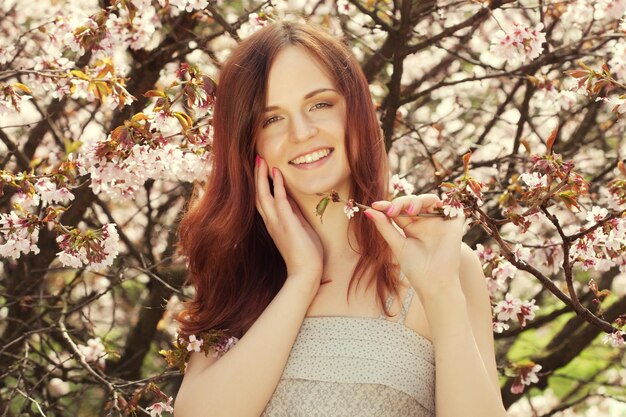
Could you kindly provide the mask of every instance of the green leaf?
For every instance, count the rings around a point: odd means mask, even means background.
[[[316,215],[320,216],[320,221],[323,222],[323,215],[330,201],[330,196],[326,196],[320,200],[316,207],[315,212]]]

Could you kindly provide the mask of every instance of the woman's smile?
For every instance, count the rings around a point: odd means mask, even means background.
[[[324,164],[328,160],[332,153],[334,149],[332,148],[324,148],[319,150],[313,151],[297,157],[289,162],[289,164],[299,169],[313,169],[318,167]]]

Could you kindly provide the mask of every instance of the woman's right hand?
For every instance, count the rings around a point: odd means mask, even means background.
[[[316,293],[319,287],[323,270],[323,251],[320,239],[317,234],[302,214],[298,206],[287,194],[284,184],[282,174],[279,169],[274,168],[273,175],[274,196],[270,191],[269,180],[269,167],[264,159],[257,157],[255,167],[256,197],[256,207],[262,217],[268,231],[284,260],[286,264],[288,277],[298,277],[303,280],[303,284],[311,286],[312,294]]]

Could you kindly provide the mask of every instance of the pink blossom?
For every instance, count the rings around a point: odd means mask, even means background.
[[[156,28],[160,23],[155,8],[149,5],[140,7],[142,12],[135,15],[132,21],[127,12],[122,12],[118,15],[112,14],[106,22],[106,26],[115,42],[125,48],[129,47],[134,50],[146,48],[151,40]]]
[[[593,206],[591,211],[587,211],[586,221],[590,223],[596,223],[600,221],[605,218],[608,214],[608,210],[604,208],[597,206]]]
[[[57,185],[53,182],[47,177],[41,177],[35,184],[35,188],[40,195],[41,195],[41,199],[44,204],[58,203],[62,204],[66,204],[74,199],[74,195],[65,187],[57,188]]]
[[[618,80],[622,80],[626,79],[626,39],[622,38],[613,46],[613,52],[611,60],[609,60],[608,65],[612,73],[615,73]],[[626,32],[626,17],[622,21],[623,30],[622,30]]]
[[[602,339],[603,344],[608,344],[614,347],[621,347],[626,346],[626,342],[624,341],[624,337],[626,333],[620,330],[613,331],[615,332],[605,334]]]
[[[542,45],[546,40],[545,33],[542,31],[544,27],[542,23],[538,23],[534,28],[525,26],[518,22],[514,22],[511,26],[500,31],[491,45],[491,50],[500,57],[515,63],[520,62],[522,63],[537,58],[543,51]]]
[[[477,243],[475,252],[476,252],[480,260],[483,264],[492,260],[495,259],[496,255],[493,249],[491,248],[485,248],[482,244],[478,244]]]
[[[40,251],[37,245],[39,234],[39,225],[34,223],[32,219],[25,217],[20,217],[15,210],[7,214],[0,213],[0,256],[8,258],[18,259],[23,254],[33,253],[37,255]]]
[[[60,262],[65,266],[73,268],[79,268],[85,266],[92,271],[109,267],[119,252],[119,236],[116,228],[114,224],[108,223],[98,230],[90,230],[82,232],[74,229],[68,233],[60,234],[56,239],[61,251],[57,253]]]
[[[507,321],[517,317],[521,307],[521,300],[512,296],[510,293],[506,293],[505,300],[499,302],[494,308],[494,312],[497,316],[497,319],[501,321]]]
[[[337,12],[340,14],[348,14],[352,11],[353,7],[351,3],[347,0],[337,0],[336,5]]]
[[[626,96],[622,96],[618,97],[616,96],[611,98],[609,102],[612,107],[612,110],[617,113],[622,114],[626,113]]]
[[[519,309],[517,316],[519,322],[521,327],[525,327],[527,320],[533,320],[535,317],[535,311],[540,308],[535,304],[535,300],[533,299],[529,301],[523,301]]]
[[[194,10],[200,10],[205,9],[208,4],[208,0],[188,0],[188,4],[185,9],[187,12],[191,12]]]
[[[346,204],[344,207],[344,212],[347,216],[349,220],[350,219],[354,216],[355,213],[359,211],[359,207],[355,204],[354,200],[350,199]]]
[[[61,397],[66,395],[70,392],[70,388],[69,383],[59,378],[53,378],[47,383],[47,388],[50,395],[56,398]]]
[[[561,17],[561,23],[564,27],[568,27],[572,25],[581,26],[587,25],[593,17],[594,9],[592,0],[577,0],[570,3],[569,4],[565,13]]]
[[[525,386],[528,386],[539,381],[537,373],[542,369],[542,366],[538,364],[533,364],[533,365],[521,367],[518,371],[518,375],[515,380],[511,388],[511,392],[515,394],[521,394],[524,390]]]
[[[213,356],[216,357],[220,356],[224,354],[232,348],[237,343],[239,339],[235,337],[229,337],[228,339],[220,341],[219,343],[214,346],[214,352]]]
[[[201,350],[201,346],[203,345],[204,341],[200,339],[200,340],[196,338],[197,337],[193,334],[189,336],[189,341],[187,346],[187,350],[191,352],[191,351],[196,352],[200,352]]]
[[[496,321],[494,321],[493,324],[493,332],[496,333],[501,333],[505,330],[508,330],[510,326],[507,324],[502,322]]]
[[[146,411],[150,412],[150,417],[161,417],[163,412],[173,413],[174,411],[171,405],[173,398],[169,396],[167,402],[157,402],[146,408]]]
[[[533,189],[541,187],[547,187],[547,180],[546,176],[536,172],[531,173],[524,173],[519,176],[519,179],[523,181],[530,189]]]
[[[626,0],[595,0],[595,13],[594,17],[600,20],[605,19],[616,20],[622,18],[626,10]]]
[[[414,186],[404,178],[400,178],[399,174],[394,174],[391,178],[390,183],[390,187],[393,191],[394,198],[397,194],[402,193],[406,195],[411,195],[414,191]]]
[[[25,209],[33,208],[38,206],[41,200],[39,194],[35,193],[31,195],[22,191],[23,190],[18,190],[15,195],[13,200],[13,204],[16,204],[20,206]]]
[[[529,259],[531,259],[531,254],[530,249],[525,247],[522,244],[518,243],[513,247],[512,251],[515,258],[518,261],[526,262]]]
[[[498,266],[492,270],[492,277],[497,280],[502,281],[508,278],[514,277],[517,271],[517,268],[507,261],[503,261],[498,264]]]
[[[449,203],[451,204],[445,204],[445,201],[443,207],[444,215],[447,217],[453,218],[463,214],[464,212],[463,205],[459,202],[453,201]]]
[[[78,345],[78,350],[83,356],[86,362],[97,362],[102,368],[108,355],[106,351],[105,347],[99,337],[96,338],[92,338],[88,340],[86,345]]]
[[[0,46],[0,65],[4,65],[8,62],[12,60],[16,51],[16,49],[14,45],[10,45],[5,47]]]
[[[525,326],[527,321],[535,318],[535,312],[539,307],[535,305],[535,300],[533,299],[529,301],[522,301],[508,293],[507,293],[504,300],[498,302],[494,308],[494,311],[499,321],[507,321],[516,318],[522,328]]]

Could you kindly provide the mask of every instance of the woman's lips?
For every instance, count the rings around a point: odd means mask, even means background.
[[[290,165],[296,168],[301,169],[307,170],[310,169],[314,169],[326,163],[329,158],[333,153],[333,149],[330,149],[330,152],[325,156],[313,162],[307,163],[296,164],[290,163]]]

